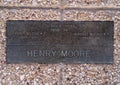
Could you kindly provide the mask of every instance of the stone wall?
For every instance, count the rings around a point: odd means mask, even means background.
[[[0,85],[120,85],[120,0],[0,0]],[[114,26],[114,64],[107,65],[105,64],[61,64],[63,63],[57,64],[39,64],[35,63],[27,64],[6,64],[6,56],[5,52],[6,44],[6,38],[5,34],[6,30],[6,21],[9,20],[68,20],[83,21],[88,20],[86,21],[91,21],[102,20],[100,21],[110,20],[114,21],[115,25]]]

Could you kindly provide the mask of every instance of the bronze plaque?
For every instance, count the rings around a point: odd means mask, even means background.
[[[114,22],[112,21],[47,21],[21,20],[8,20],[6,26],[6,41],[7,39],[6,48],[6,59],[7,63],[43,63],[47,64],[60,63],[99,63],[108,64],[113,63],[113,52],[114,48],[113,47],[114,41],[113,36],[114,38]]]

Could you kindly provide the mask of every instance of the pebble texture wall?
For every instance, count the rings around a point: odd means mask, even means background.
[[[0,0],[0,85],[120,85],[120,0]],[[5,34],[6,30],[6,21],[9,20],[66,20],[85,21],[85,20],[89,21],[102,20],[100,21],[110,20],[114,21],[115,24],[114,29],[114,64],[108,65],[104,64],[61,64],[63,63],[57,64],[39,64],[35,63],[29,64],[6,64],[5,56],[6,56],[5,52],[6,44],[6,38]]]

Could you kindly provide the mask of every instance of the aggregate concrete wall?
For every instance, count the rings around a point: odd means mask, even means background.
[[[120,0],[0,0],[0,85],[120,85]],[[57,64],[39,64],[35,63],[29,64],[6,64],[6,58],[5,60],[6,55],[5,51],[6,45],[6,38],[5,34],[6,30],[6,21],[9,20],[68,20],[83,21],[88,20],[86,21],[91,21],[102,20],[100,21],[110,20],[114,21],[114,64],[107,65],[105,64],[61,64],[63,63]]]

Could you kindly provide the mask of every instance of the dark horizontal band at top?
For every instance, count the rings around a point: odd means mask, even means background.
[[[54,9],[67,10],[120,10],[120,7],[118,6],[119,7],[115,6],[84,6],[76,7],[72,7],[66,6],[67,7],[62,6],[64,7],[56,6],[47,6],[49,7],[38,6],[34,7],[36,6],[0,6],[0,9]]]

